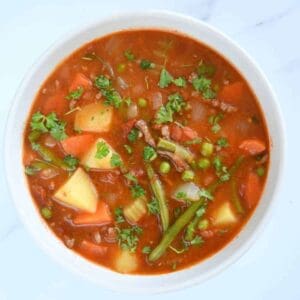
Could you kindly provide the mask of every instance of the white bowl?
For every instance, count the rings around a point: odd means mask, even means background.
[[[85,27],[78,31],[63,38],[48,50],[31,69],[24,79],[16,94],[8,119],[5,144],[5,157],[6,175],[9,187],[17,209],[25,225],[45,251],[57,261],[75,272],[112,290],[142,293],[155,293],[169,291],[182,288],[205,280],[223,270],[237,260],[249,247],[256,238],[270,213],[283,171],[284,151],[285,142],[283,130],[283,123],[280,111],[273,92],[267,80],[259,68],[253,61],[242,49],[226,36],[205,23],[187,16],[166,12],[153,11],[147,12],[128,13],[114,16]],[[46,224],[40,217],[30,195],[22,164],[22,146],[24,126],[32,103],[41,84],[62,60],[82,45],[94,39],[116,31],[133,28],[159,28],[174,30],[187,34],[212,48],[221,54],[236,67],[248,82],[258,98],[265,116],[271,140],[271,151],[269,172],[263,196],[251,219],[236,238],[217,254],[194,266],[174,273],[148,276],[132,275],[122,275],[88,261],[65,247],[63,243],[52,233]]]

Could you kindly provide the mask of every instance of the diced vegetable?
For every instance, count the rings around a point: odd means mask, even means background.
[[[218,226],[222,226],[231,225],[237,222],[238,220],[229,202],[224,202],[220,207],[216,209],[212,215],[213,217],[213,225]]]
[[[195,184],[191,182],[187,183],[185,183],[179,186],[174,192],[172,197],[177,200],[181,200],[187,201],[185,200],[192,201],[198,201],[200,197],[199,196],[200,188]]]
[[[85,240],[84,240],[80,243],[79,248],[90,256],[94,257],[105,256],[108,250],[108,247],[103,245],[97,245],[89,241]]]
[[[156,199],[158,200],[160,213],[160,217],[162,225],[164,231],[166,231],[169,225],[169,214],[167,202],[164,190],[160,180],[158,176],[154,171],[150,164],[146,163],[146,169],[152,191]]]
[[[171,124],[170,127],[170,135],[172,139],[178,142],[185,142],[190,141],[197,138],[198,136],[197,132],[191,128],[186,126],[180,126],[176,124]]]
[[[201,230],[207,230],[209,226],[209,220],[207,219],[203,219],[199,221],[198,225],[198,229]]]
[[[249,140],[245,140],[240,144],[239,148],[243,150],[248,154],[252,155],[256,155],[261,153],[265,151],[266,150],[266,146],[265,143],[257,139],[247,139]]]
[[[254,207],[259,199],[259,198],[261,194],[261,184],[259,176],[256,173],[252,172],[250,172],[246,180],[244,196],[246,204],[249,209]]]
[[[138,261],[137,255],[126,250],[121,250],[119,255],[115,258],[115,267],[118,272],[128,274],[126,273],[131,273],[135,271],[138,267],[139,264]]]
[[[139,98],[138,101],[138,106],[142,108],[148,107],[147,106],[147,100],[144,98]]]
[[[88,175],[84,172],[82,168],[78,168],[71,177],[69,177],[67,181],[56,191],[53,198],[59,201],[76,209],[78,209],[92,213],[95,213],[97,209],[98,199],[98,194],[96,189],[93,183]]]
[[[42,208],[41,209],[41,215],[42,215],[44,219],[48,220],[52,218],[53,212],[52,214],[52,209],[49,207],[44,207]]]
[[[218,95],[218,99],[219,97],[220,99],[233,104],[239,104],[243,99],[244,92],[245,86],[243,82],[237,82],[227,85],[225,85],[221,90]]]
[[[182,178],[183,181],[190,181],[194,180],[195,175],[194,171],[190,170],[185,170],[182,174],[181,178]]]
[[[95,142],[90,149],[84,156],[81,160],[81,164],[87,167],[94,169],[102,169],[107,170],[115,168],[116,167],[113,163],[112,165],[111,161],[114,153],[115,155],[116,153],[112,147],[104,140],[105,139],[100,138],[95,141]],[[103,145],[102,149],[99,146]],[[102,150],[102,153],[99,152],[99,150],[101,151]],[[97,153],[97,149],[98,150],[98,156]]]
[[[73,91],[81,87],[85,89],[92,87],[92,83],[90,79],[85,76],[85,75],[81,73],[77,73],[74,78],[69,88],[69,91]]]
[[[81,134],[79,135],[71,136],[60,142],[63,148],[63,149],[66,153],[72,155],[76,157],[80,157],[88,151],[93,143],[95,139],[93,135],[89,134]]]
[[[111,125],[113,114],[113,108],[105,105],[99,102],[100,103],[95,103],[89,104],[81,108],[81,110],[77,111],[75,116],[74,125],[74,129],[78,131],[83,131],[96,132],[100,133],[109,131]]]
[[[147,212],[146,201],[145,197],[140,197],[136,199],[131,203],[125,206],[123,210],[126,220],[130,223],[137,223]]]
[[[108,205],[104,202],[99,200],[98,204],[97,209],[95,213],[81,213],[77,215],[73,218],[73,223],[76,225],[103,225],[111,223],[113,221]]]
[[[198,167],[203,170],[204,170],[210,167],[210,160],[206,158],[200,158],[198,162]]]

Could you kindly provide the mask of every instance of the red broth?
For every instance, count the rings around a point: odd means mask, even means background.
[[[269,138],[263,115],[256,98],[248,84],[238,71],[218,53],[190,37],[173,32],[157,30],[136,30],[118,32],[95,40],[81,47],[64,60],[43,83],[32,105],[24,135],[24,168],[32,196],[42,216],[56,236],[64,242],[66,246],[93,262],[121,273],[148,274],[168,273],[185,268],[200,262],[223,248],[236,236],[251,216],[259,201],[266,179],[269,161]],[[171,236],[169,244],[165,240]]]

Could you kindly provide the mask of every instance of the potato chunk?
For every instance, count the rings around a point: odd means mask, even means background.
[[[100,133],[109,131],[111,125],[113,113],[113,109],[111,106],[107,106],[100,102],[96,103],[89,104],[81,108],[81,110],[77,111],[75,116],[74,125],[74,129],[83,131],[96,132]]]
[[[104,139],[100,138],[96,140],[96,141],[92,146],[91,148],[87,153],[81,160],[81,164],[87,167],[95,169],[102,169],[107,170],[112,169],[115,167],[111,165],[111,159],[112,155],[116,153],[112,147],[104,140]],[[97,144],[100,143],[104,143],[108,146],[109,152],[105,157],[101,158],[96,158],[97,148]]]
[[[131,273],[135,271],[138,267],[138,261],[137,257],[134,253],[130,253],[130,252],[125,250],[121,250],[119,255],[116,257],[115,262],[115,267],[118,272],[123,273]]]
[[[225,202],[214,212],[213,217],[213,224],[216,226],[222,226],[231,225],[237,222],[237,218],[231,207],[230,203],[229,202]]]
[[[82,168],[78,168],[70,178],[56,191],[53,198],[72,207],[78,209],[92,213],[96,213],[98,198],[98,194],[96,189],[93,183],[88,175]]]

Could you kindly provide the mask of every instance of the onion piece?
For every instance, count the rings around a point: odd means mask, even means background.
[[[122,77],[118,76],[116,80],[119,87],[124,90],[128,88],[129,87],[127,83],[126,83]]]
[[[127,111],[127,115],[128,119],[132,119],[137,117],[138,113],[138,108],[136,103],[131,103],[128,108]]]
[[[198,201],[199,199],[199,195],[200,189],[198,186],[191,182],[180,185],[176,190],[175,190],[172,196],[173,199],[181,201],[185,200],[194,201]]]

